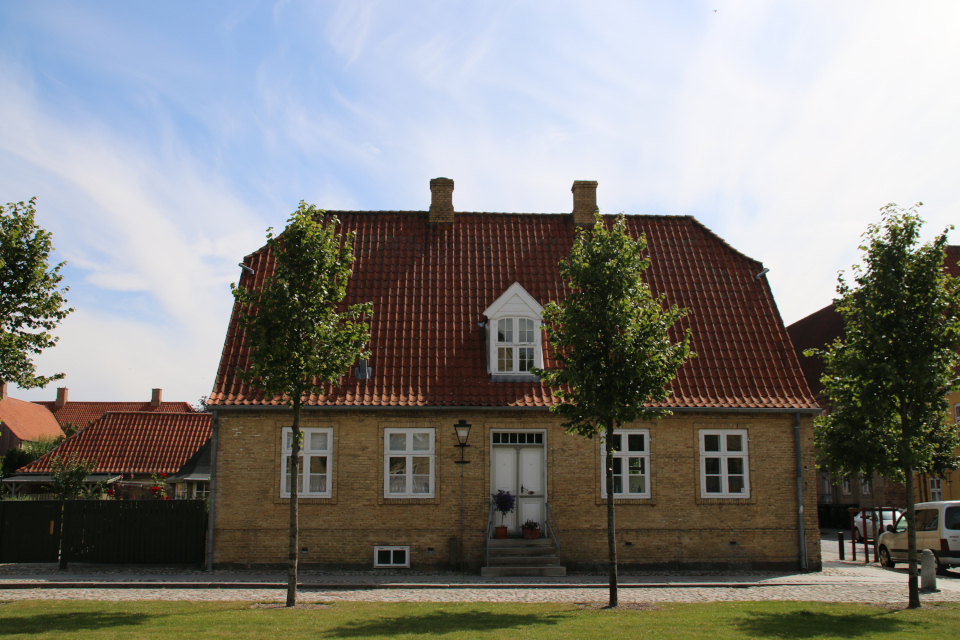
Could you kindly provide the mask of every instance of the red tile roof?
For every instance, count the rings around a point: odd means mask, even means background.
[[[17,473],[50,473],[49,461],[51,456],[77,454],[81,459],[98,461],[92,473],[174,473],[211,437],[212,416],[208,413],[172,413],[120,412],[107,414],[49,453],[20,469]]]
[[[948,245],[945,252],[944,271],[953,277],[960,277],[960,245]]]
[[[374,212],[330,211],[340,219],[343,231],[356,231],[354,271],[345,304],[373,300],[374,314],[371,324],[372,380],[356,380],[352,373],[323,397],[310,396],[308,405],[389,407],[428,406],[546,407],[557,402],[548,387],[538,382],[491,382],[486,367],[481,313],[516,280],[541,304],[566,296],[557,266],[561,258],[568,256],[575,232],[569,214],[514,214],[458,213],[453,225],[429,225],[426,212]],[[693,347],[698,355],[681,368],[666,407],[811,408],[816,406],[799,366],[766,280],[756,278],[763,265],[736,251],[691,216],[627,216],[627,227],[632,236],[646,234],[651,265],[646,274],[653,293],[665,293],[668,302],[691,310],[673,333],[675,338],[686,326],[693,329]],[[281,403],[240,381],[235,373],[248,365],[248,349],[237,323],[239,308],[234,307],[217,376],[209,403],[223,405],[275,405]],[[261,286],[274,269],[274,259],[265,246],[244,260],[256,273],[242,276],[241,286]],[[546,366],[554,365],[548,344],[544,354]]]
[[[55,401],[35,401],[35,404],[45,407],[52,413],[60,425],[70,424],[79,429],[87,426],[98,420],[107,412],[140,412],[189,413],[195,410],[186,402],[161,402],[159,407],[153,407],[149,401],[141,402],[80,402],[68,401],[58,408]]]
[[[8,429],[18,438],[22,441],[35,441],[40,435],[54,437],[64,435],[54,416],[46,409],[30,402],[4,396],[0,401],[0,423],[2,423],[2,429]]]

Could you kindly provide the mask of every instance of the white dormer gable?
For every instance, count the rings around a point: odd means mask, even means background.
[[[482,313],[487,317],[488,369],[494,380],[512,380],[537,379],[531,372],[533,367],[543,367],[541,316],[543,307],[516,281],[494,302]]]

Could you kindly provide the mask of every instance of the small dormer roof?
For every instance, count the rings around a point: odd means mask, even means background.
[[[517,313],[525,307],[538,316],[542,314],[543,308],[516,280],[506,291],[483,312],[483,315],[489,318],[499,315],[504,311],[512,315]]]

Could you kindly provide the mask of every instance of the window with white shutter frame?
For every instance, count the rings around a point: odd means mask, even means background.
[[[302,428],[303,440],[300,451],[300,462],[298,478],[298,496],[302,498],[328,498],[332,496],[330,469],[333,432],[333,428]],[[292,428],[285,427],[282,431],[280,494],[281,498],[289,498],[291,485],[291,468],[293,433]]]

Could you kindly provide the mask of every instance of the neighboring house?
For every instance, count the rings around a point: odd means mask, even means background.
[[[518,507],[504,522],[512,533],[527,519],[550,524],[561,544],[560,561],[568,568],[602,567],[607,558],[606,501],[600,441],[567,434],[550,409],[558,400],[530,371],[533,366],[556,364],[539,318],[543,306],[566,295],[557,264],[569,254],[576,228],[593,224],[597,182],[574,182],[573,214],[460,213],[452,209],[453,180],[431,180],[432,204],[428,211],[335,211],[344,232],[356,231],[354,267],[344,304],[373,300],[369,361],[359,363],[323,396],[305,397],[300,530],[301,562],[316,566],[445,566],[454,560],[449,550],[463,530],[463,561],[473,570],[485,565],[491,515],[490,494],[500,489],[519,494]],[[811,418],[820,412],[803,376],[759,262],[739,253],[691,216],[627,216],[627,228],[634,237],[646,234],[651,265],[645,275],[653,292],[690,311],[672,335],[690,326],[697,355],[681,368],[665,406],[675,411],[671,418],[627,424],[616,435],[621,445],[616,462],[617,535],[620,563],[635,567],[820,567]],[[249,351],[237,318],[245,309],[234,307],[214,388],[207,402],[216,415],[213,562],[218,566],[284,563],[287,557],[291,410],[237,377],[249,364]],[[266,246],[245,258],[240,287],[260,287],[274,270],[274,259]],[[472,425],[463,466],[453,426],[461,420]]]
[[[34,441],[41,437],[55,438],[64,435],[54,416],[46,409],[29,402],[9,397],[7,391],[7,383],[3,381],[0,385],[0,458],[7,451],[12,448],[22,447],[23,442]]]
[[[176,474],[211,437],[211,414],[194,412],[188,413],[109,412],[49,453],[20,469],[17,473],[3,481],[13,492],[36,493],[50,483],[51,457],[74,456],[83,460],[95,460],[96,464],[87,480],[91,483],[105,480],[114,485],[119,497],[142,497],[146,488],[151,485],[154,474]]]
[[[57,389],[56,401],[37,401],[33,403],[42,406],[52,412],[60,426],[66,430],[71,427],[75,430],[81,429],[95,422],[108,412],[132,412],[188,413],[195,411],[188,402],[162,402],[162,389],[152,389],[151,400],[147,402],[104,402],[68,401],[69,390],[65,386]]]
[[[843,335],[844,329],[842,318],[831,304],[788,326],[787,330],[792,341],[805,376],[820,405],[830,410],[823,395],[823,385],[820,380],[826,366],[818,356],[807,357],[802,354],[806,349],[821,349]],[[884,506],[906,507],[906,489],[904,485],[875,474],[870,483],[864,483],[863,478],[843,478],[822,471],[817,487],[818,504],[839,504],[861,507]],[[960,499],[960,472],[955,471],[946,478],[933,478],[917,475],[916,496],[917,501]],[[943,271],[954,277],[960,277],[960,245],[951,245],[947,246]],[[948,419],[960,422],[960,391],[949,395],[950,414]]]

